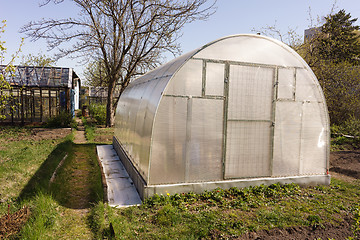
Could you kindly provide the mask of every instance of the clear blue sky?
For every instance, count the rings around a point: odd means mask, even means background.
[[[247,33],[253,33],[252,29],[258,29],[267,25],[272,25],[276,22],[277,27],[285,33],[289,27],[297,30],[299,34],[303,35],[303,31],[310,25],[308,11],[310,6],[312,15],[316,21],[317,16],[321,17],[329,13],[334,2],[333,0],[218,0],[217,5],[217,12],[206,21],[200,21],[189,24],[183,29],[183,35],[179,41],[182,47],[184,53],[192,50],[221,37],[234,34]],[[20,27],[33,20],[38,20],[49,17],[56,18],[62,18],[77,15],[78,10],[73,4],[66,2],[58,5],[50,4],[40,8],[39,5],[44,0],[18,0],[14,1],[6,0],[0,0],[0,20],[7,20],[7,26],[1,40],[6,42],[6,46],[9,54],[13,53],[18,47],[23,36],[18,32]],[[40,51],[50,56],[54,53],[47,51],[46,43],[42,40],[35,42],[30,42],[29,39],[25,39],[25,43],[22,49],[22,54],[26,55],[30,53],[37,55]],[[339,0],[336,2],[337,10],[344,9],[354,18],[360,18],[360,0]],[[77,60],[63,59],[57,62],[57,66],[73,67],[77,73],[81,76],[83,71],[83,66],[77,63]],[[360,19],[355,23],[360,26]]]

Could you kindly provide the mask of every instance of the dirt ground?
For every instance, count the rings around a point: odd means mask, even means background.
[[[36,141],[54,139],[62,138],[66,136],[72,132],[71,128],[57,128],[53,129],[47,128],[32,128],[34,129],[17,132],[17,134],[12,137],[7,138],[6,141],[11,141],[28,140],[32,140]]]
[[[264,230],[245,234],[241,239],[252,240],[272,239],[276,240],[285,239],[334,239],[347,239],[354,236],[351,230],[352,220],[350,219],[344,219],[344,222],[339,226],[332,226],[331,224],[327,224],[322,228],[313,229],[310,227],[294,227],[283,229],[276,228],[271,230]],[[330,155],[330,175],[338,179],[348,182],[352,182],[360,179],[360,149],[355,150],[332,152]]]
[[[344,175],[351,178],[360,179],[360,149],[356,150],[346,151],[342,151],[331,153],[330,158],[330,171],[336,173]]]

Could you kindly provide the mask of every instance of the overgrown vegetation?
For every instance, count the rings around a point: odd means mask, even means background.
[[[359,30],[359,26],[355,25],[357,18],[352,18],[350,14],[345,12],[345,10],[340,10],[336,13],[331,13],[324,17],[325,22],[318,27],[315,36],[308,39],[299,47],[298,51],[315,73],[324,92],[327,103],[332,124],[342,125],[347,120],[353,116],[359,117],[359,107],[360,101],[358,97],[360,89],[360,79],[359,75],[360,71],[359,65],[360,49],[360,42],[355,31]]]
[[[360,147],[360,121],[357,117],[351,116],[350,118],[346,120],[343,124],[339,125],[332,124],[331,129],[332,138],[331,142],[331,149],[332,151],[341,150],[347,150],[356,149]]]
[[[65,111],[61,111],[58,115],[52,117],[47,120],[46,126],[52,128],[62,127],[66,127],[77,128],[77,124],[71,113]]]
[[[89,107],[89,113],[91,117],[95,119],[97,124],[100,125],[105,125],[106,123],[106,105],[100,104],[91,104]]]
[[[81,117],[84,126],[85,132],[85,136],[88,142],[90,143],[94,143],[111,144],[112,142],[112,137],[114,133],[114,128],[105,128],[101,127],[94,122],[92,118]]]

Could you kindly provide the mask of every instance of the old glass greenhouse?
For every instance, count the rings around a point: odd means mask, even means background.
[[[117,110],[114,146],[142,198],[156,194],[177,193],[189,191],[199,192],[216,188],[241,187],[252,185],[293,182],[304,185],[309,184],[330,184],[328,172],[329,152],[329,120],[324,95],[313,72],[301,57],[289,47],[279,41],[259,35],[234,35],[222,38],[181,56],[131,82],[120,98]]]
[[[5,79],[11,87],[10,89],[1,89],[0,96],[11,96],[8,104],[1,112],[6,118],[0,122],[22,123],[39,122],[45,122],[50,118],[58,115],[61,111],[65,111],[74,114],[74,111],[80,107],[80,92],[81,82],[79,78],[72,68],[50,67],[24,66],[14,66],[14,73],[5,75]],[[0,65],[0,70],[7,67],[3,65]]]

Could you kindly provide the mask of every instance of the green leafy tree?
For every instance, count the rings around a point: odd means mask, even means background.
[[[340,10],[338,13],[325,17],[326,22],[322,25],[321,29],[321,33],[318,39],[319,54],[321,59],[329,61],[332,61],[336,63],[347,62],[354,65],[358,65],[360,62],[360,44],[356,31],[359,30],[359,26],[354,25],[358,18],[351,19],[350,13],[346,13],[345,10]]]
[[[5,55],[7,52],[7,50],[5,46],[5,41],[1,41],[1,35],[5,33],[6,21],[4,20],[0,22],[0,120],[4,119],[7,117],[3,114],[3,110],[7,108],[8,107],[15,107],[11,105],[11,99],[12,95],[10,89],[11,91],[11,86],[6,80],[6,78],[14,72],[14,68],[12,65],[15,59],[20,51],[23,41],[22,41],[18,50],[13,56],[12,54],[11,60],[5,64],[4,65],[5,59]]]
[[[360,68],[347,62],[335,63],[331,61],[319,61],[313,68],[314,72],[316,75],[323,90],[326,100],[331,122],[332,124],[341,125],[347,121],[350,118],[354,116],[359,116],[360,112]]]
[[[53,67],[56,62],[56,60],[40,52],[38,55],[29,54],[25,56],[23,56],[20,65],[26,66],[30,66],[47,67]]]
[[[307,62],[314,72],[317,77],[324,92],[328,106],[331,123],[340,125],[353,116],[359,116],[360,112],[360,60],[360,43],[356,31],[360,28],[354,24],[357,19],[352,19],[350,14],[343,10],[336,12],[325,17],[325,23],[321,26],[316,28],[317,32],[311,39],[307,39],[301,47],[299,52]]]

